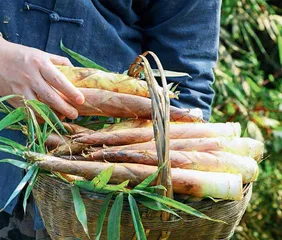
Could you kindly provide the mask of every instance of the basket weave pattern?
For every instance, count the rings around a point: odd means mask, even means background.
[[[244,198],[240,201],[220,201],[216,203],[211,200],[204,200],[197,202],[189,203],[190,206],[205,214],[213,219],[223,220],[227,224],[210,221],[179,212],[177,213],[183,218],[174,220],[166,212],[162,212],[161,215],[151,211],[141,205],[138,206],[142,220],[143,225],[145,230],[149,230],[147,240],[184,240],[189,239],[193,240],[226,239],[230,239],[244,212],[251,197],[252,188],[252,184],[248,184],[244,189]],[[151,52],[146,52],[136,58],[135,62],[130,66],[129,75],[137,77],[142,70],[144,70],[151,100],[152,114],[154,134],[159,163],[159,167],[164,165],[158,173],[157,184],[165,187],[168,191],[158,191],[163,195],[173,199],[173,191],[171,177],[171,165],[169,155],[169,133],[170,111],[170,103],[167,84],[162,66],[157,56]],[[85,240],[89,239],[85,233],[75,214],[73,200],[71,192],[71,185],[63,182],[56,178],[41,173],[33,189],[33,193],[47,230],[52,239],[57,240],[78,239]],[[88,223],[88,227],[90,238],[95,239],[96,228],[99,212],[106,195],[84,191],[80,191],[86,208]],[[121,219],[120,240],[136,240],[135,231],[128,202],[124,201]],[[148,54],[151,55],[155,61],[160,72],[162,82],[163,92],[159,91],[158,84],[152,73],[149,61],[144,57]],[[104,228],[100,239],[107,240],[107,227]],[[107,226],[107,217],[103,225]]]
[[[190,206],[204,213],[212,218],[223,220],[229,224],[224,224],[210,221],[178,212],[183,219],[172,221],[162,222],[160,218],[155,215],[148,215],[146,207],[139,206],[143,224],[145,229],[151,229],[147,240],[158,240],[162,231],[167,230],[172,232],[168,240],[174,240],[191,239],[195,240],[200,239],[206,240],[213,239],[230,239],[234,232],[235,228],[239,223],[251,197],[252,189],[252,183],[244,187],[244,198],[240,201],[221,201],[216,203],[211,200],[204,200],[197,202],[189,203]],[[33,193],[47,230],[52,239],[56,240],[79,239],[84,240],[88,239],[83,230],[75,215],[70,186],[62,181],[44,174],[40,174],[33,190]],[[91,239],[95,239],[96,225],[100,208],[106,195],[83,191],[81,193],[86,207],[88,220],[88,226]],[[125,200],[121,220],[121,240],[131,240],[135,232],[129,207]],[[103,240],[107,239],[106,223],[101,238]]]

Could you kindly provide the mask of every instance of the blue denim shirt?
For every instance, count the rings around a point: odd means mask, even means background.
[[[210,118],[211,106],[214,93],[211,87],[214,80],[213,71],[217,58],[219,35],[220,0],[179,0],[175,1],[165,0],[80,0],[0,0],[0,31],[7,40],[60,55],[64,55],[59,46],[61,38],[67,47],[91,59],[110,70],[117,72],[124,72],[134,60],[136,56],[146,50],[151,50],[158,55],[165,69],[175,71],[188,72],[193,78],[186,77],[167,79],[170,81],[179,82],[178,89],[181,93],[178,101],[172,100],[173,105],[184,108],[193,108],[197,107],[202,109],[206,120]],[[5,202],[22,178],[22,171],[10,165],[0,164],[0,208],[4,206]],[[0,134],[22,143],[26,142],[24,136],[18,132],[3,130]],[[35,227],[38,229],[44,227],[37,214]],[[4,210],[11,213],[15,205],[16,200]],[[0,159],[9,157],[6,153],[0,153]]]

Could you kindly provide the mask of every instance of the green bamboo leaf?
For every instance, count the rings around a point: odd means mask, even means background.
[[[105,189],[108,187],[106,186],[103,188],[96,188],[91,181],[81,180],[75,180],[73,183],[74,185],[79,187],[80,188],[90,191],[95,192],[104,193],[106,194],[112,192],[112,191]]]
[[[174,86],[172,86],[171,90],[172,92],[176,92],[176,90],[180,83],[175,84]]]
[[[29,197],[33,187],[36,181],[37,175],[39,171],[39,168],[37,168],[33,174],[31,178],[27,188],[25,194],[23,202],[23,206],[24,212],[25,214],[26,212],[27,201]]]
[[[162,190],[167,191],[167,189],[162,185],[155,185],[157,186],[152,186],[145,188],[145,190],[150,192],[153,191],[158,190]]]
[[[96,188],[102,188],[106,186],[110,179],[112,175],[114,169],[114,165],[113,165],[108,168],[103,170],[99,175],[94,178],[91,182],[94,186]]]
[[[114,185],[106,185],[105,188],[107,190],[115,192],[120,191],[122,191],[126,186],[127,188],[127,186],[129,182],[129,180],[127,180],[121,183],[122,184]]]
[[[22,97],[23,96],[19,95],[15,94],[17,95],[10,95],[4,96],[0,98],[0,102],[3,102],[13,98],[19,97],[22,98]]]
[[[102,231],[104,223],[104,222],[108,208],[110,201],[113,195],[113,193],[111,193],[107,195],[103,203],[103,204],[100,209],[99,214],[98,220],[97,223],[96,236],[96,240],[99,240],[101,236]]]
[[[116,185],[106,185],[101,188],[101,187],[98,188],[94,186],[94,185],[92,181],[80,180],[76,180],[75,182],[74,180],[74,185],[79,186],[77,187],[82,188],[89,191],[104,193],[115,192],[122,191],[126,189],[124,188],[128,185],[129,181],[130,180],[125,181],[120,184]]]
[[[23,157],[23,152],[21,150],[13,148],[13,147],[8,146],[4,145],[0,145],[0,151],[8,153],[22,157]]]
[[[89,68],[93,68],[101,70],[106,72],[110,72],[110,71],[103,67],[97,64],[91,60],[69,49],[65,47],[61,39],[60,45],[61,49],[66,53],[69,55],[74,59],[85,67]]]
[[[53,122],[59,126],[65,133],[68,133],[57,116],[56,115],[48,106],[36,100],[28,100],[27,103],[36,111],[55,132],[61,136],[61,135],[57,129],[52,122]]]
[[[73,184],[76,186],[79,186],[77,187],[82,188],[89,191],[94,191],[94,188],[95,190],[93,183],[92,185],[91,181],[81,180],[75,180]]]
[[[18,167],[18,168],[27,169],[29,165],[29,163],[17,160],[11,159],[2,159],[1,161],[0,159],[0,163],[8,163]]]
[[[35,130],[36,135],[39,145],[40,153],[45,153],[45,147],[42,134],[41,129],[38,123],[35,115],[32,109],[28,107],[28,110],[30,114]]]
[[[149,186],[150,183],[155,180],[159,173],[161,169],[165,166],[166,162],[164,163],[163,164],[163,165],[158,168],[157,171],[148,177],[136,186],[135,185],[134,189],[139,190],[141,190]]]
[[[226,223],[220,220],[216,220],[211,218],[204,214],[189,206],[182,203],[166,197],[165,196],[157,195],[159,194],[150,193],[138,190],[133,190],[132,193],[138,193],[141,195],[154,200],[161,203],[174,208],[182,211],[189,214],[194,216],[212,221],[224,223]]]
[[[146,207],[153,210],[158,211],[164,211],[174,215],[180,218],[181,218],[176,212],[169,208],[165,205],[159,202],[155,201],[151,199],[146,198],[142,198],[138,197],[137,200],[139,202]]]
[[[277,40],[279,55],[280,64],[282,67],[282,36],[280,35],[279,35]]]
[[[140,240],[146,240],[146,233],[145,233],[141,218],[139,212],[137,204],[134,198],[131,194],[128,194],[128,200],[131,212],[131,214],[133,221],[136,234],[137,239]]]
[[[13,112],[13,109],[9,107],[2,102],[0,102],[0,111],[7,114],[11,112],[12,110]]]
[[[26,147],[14,141],[7,138],[3,137],[0,136],[0,142],[1,142],[15,148],[20,150],[22,151],[26,151],[27,149]]]
[[[88,237],[90,238],[89,236],[87,224],[87,218],[85,205],[80,194],[79,189],[77,186],[72,186],[71,189],[74,205],[75,211],[77,218],[83,227],[84,230]]]
[[[47,132],[48,126],[47,122],[45,122],[43,126],[42,132],[44,140],[44,143],[46,141],[49,135]]]
[[[25,109],[22,107],[21,107],[14,110],[6,116],[0,121],[0,131],[7,127],[8,126],[13,125],[13,124],[21,121],[24,120],[25,116],[26,116]]]
[[[28,135],[29,143],[31,146],[31,150],[34,151],[35,151],[36,147],[35,137],[34,126],[31,118],[28,118]]]
[[[120,238],[120,232],[121,216],[123,204],[123,193],[120,193],[116,198],[113,205],[112,205],[108,220],[107,232],[108,240],[119,240]]]
[[[17,131],[22,131],[23,133],[24,130],[22,126],[18,125],[14,124],[16,125],[10,125],[5,128],[7,129]]]
[[[11,195],[7,201],[5,205],[0,211],[1,213],[10,203],[21,191],[24,187],[28,181],[32,176],[38,167],[37,164],[32,165],[31,167],[26,174],[14,191]]]

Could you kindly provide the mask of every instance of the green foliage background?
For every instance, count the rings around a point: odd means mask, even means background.
[[[264,141],[266,147],[264,160],[260,166],[260,178],[254,185],[253,197],[245,215],[233,238],[237,239],[260,240],[282,239],[282,168],[281,164],[282,158],[282,44],[282,0],[276,0],[267,1],[261,0],[223,0],[222,6],[221,33],[218,67],[215,71],[216,79],[214,86],[216,93],[211,121],[239,121],[242,125],[244,136],[249,136]]]

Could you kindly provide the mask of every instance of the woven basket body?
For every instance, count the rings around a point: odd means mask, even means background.
[[[212,218],[223,220],[229,224],[224,224],[206,220],[180,213],[182,219],[168,222],[162,222],[160,218],[150,212],[148,213],[146,208],[140,206],[140,212],[142,216],[142,221],[145,229],[150,229],[148,240],[158,240],[162,231],[167,230],[172,231],[169,240],[176,240],[189,239],[194,240],[201,239],[205,240],[214,239],[230,239],[234,232],[235,228],[239,223],[246,209],[248,203],[251,197],[252,189],[252,184],[244,186],[244,198],[240,201],[220,201],[216,203],[210,199],[188,204]],[[75,214],[71,194],[70,185],[48,175],[40,174],[33,190],[33,193],[47,230],[53,240],[79,239],[83,240],[89,239],[85,234],[81,225],[78,221]],[[81,193],[87,210],[88,224],[91,239],[95,239],[96,225],[100,208],[106,195],[83,191]],[[128,203],[125,201],[122,215],[121,224],[121,240],[131,240],[135,232]],[[101,239],[107,239],[107,220],[106,218]]]

